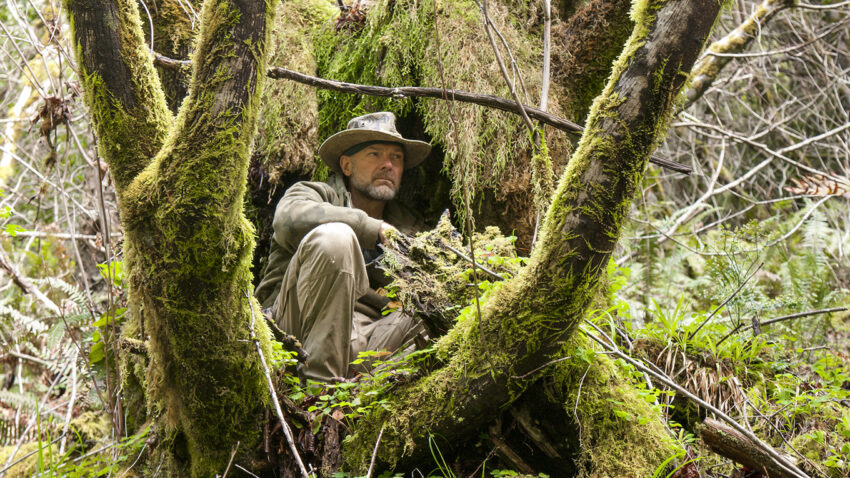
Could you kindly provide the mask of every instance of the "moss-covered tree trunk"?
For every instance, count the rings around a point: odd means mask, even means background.
[[[129,0],[65,0],[87,103],[92,113],[101,154],[109,166],[118,193],[121,218],[125,234],[124,253],[130,288],[130,315],[123,336],[147,341],[148,362],[128,358],[122,368],[126,404],[138,427],[144,419],[155,426],[158,456],[151,463],[167,476],[211,476],[222,471],[237,440],[249,449],[259,436],[259,413],[267,395],[256,350],[248,339],[253,301],[245,296],[251,289],[250,264],[254,247],[253,229],[242,212],[250,144],[255,127],[258,94],[265,67],[265,53],[273,2],[242,0],[211,0],[204,2],[188,97],[175,119],[170,113],[144,37],[136,2]],[[254,325],[264,344],[268,345],[268,330],[261,321]]]
[[[389,411],[382,409],[357,424],[356,435],[346,450],[350,465],[366,462],[380,429],[384,428],[380,456],[391,464],[403,457],[427,454],[427,437],[433,433],[453,442],[477,432],[531,385],[525,374],[555,358],[566,354],[564,345],[586,313],[618,239],[649,156],[662,137],[674,103],[713,26],[721,5],[715,0],[652,0],[637,2],[633,8],[634,29],[615,65],[604,91],[593,104],[581,142],[562,177],[542,227],[540,239],[524,272],[501,288],[483,307],[481,320],[458,324],[438,345],[447,364],[424,379],[398,392]],[[637,470],[622,469],[623,476],[640,476]],[[652,449],[640,452],[659,456]]]

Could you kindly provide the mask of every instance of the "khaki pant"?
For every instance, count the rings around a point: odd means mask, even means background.
[[[303,238],[284,275],[281,289],[273,308],[275,319],[282,330],[299,338],[309,356],[306,364],[299,365],[299,373],[310,379],[328,381],[336,377],[348,377],[356,371],[349,365],[361,352],[371,350],[386,350],[393,353],[423,330],[412,317],[397,311],[377,320],[354,310],[356,300],[365,294],[369,287],[364,259],[355,233],[348,225],[340,223],[328,223],[315,228]]]

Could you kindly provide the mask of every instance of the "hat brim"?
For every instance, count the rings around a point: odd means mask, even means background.
[[[319,148],[319,155],[323,162],[335,172],[340,173],[339,160],[340,156],[351,147],[365,142],[376,141],[384,141],[402,144],[405,150],[404,169],[414,168],[423,162],[430,153],[431,147],[429,143],[421,141],[408,139],[384,132],[372,130],[343,130],[329,137]]]

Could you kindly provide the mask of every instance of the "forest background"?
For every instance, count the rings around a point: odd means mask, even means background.
[[[708,52],[702,57],[655,156],[692,168],[690,176],[649,165],[607,275],[605,286],[586,320],[612,335],[621,352],[654,365],[656,370],[792,457],[811,476],[850,476],[850,353],[847,306],[850,283],[850,114],[850,4],[816,5],[769,1],[735,3],[722,11]],[[113,418],[120,396],[114,377],[104,372],[119,361],[116,334],[126,310],[121,228],[114,185],[97,149],[61,4],[34,0],[10,0],[0,8],[3,50],[0,180],[3,227],[0,254],[0,332],[3,372],[0,400],[0,474],[52,476],[131,473],[149,446],[148,430],[129,430]],[[552,7],[552,51],[544,52],[545,3],[491,2],[490,10],[507,76],[499,69],[476,3],[404,2],[404,16],[381,2],[342,9],[333,2],[294,0],[280,5],[270,66],[352,83],[388,86],[440,86],[515,99],[582,125],[631,27],[624,19],[628,2],[561,2]],[[268,245],[270,213],[286,186],[299,179],[325,177],[314,156],[318,144],[356,114],[385,108],[397,112],[406,133],[434,142],[437,151],[427,167],[406,176],[407,198],[435,222],[446,207],[460,230],[481,230],[474,243],[478,263],[508,276],[523,267],[553,186],[574,148],[575,136],[549,126],[540,139],[530,132],[519,115],[438,99],[385,99],[327,91],[282,79],[269,79],[263,89],[245,206],[259,237],[253,273],[259,275]],[[738,465],[711,451],[699,436],[707,410],[620,359],[614,363],[637,385],[678,446],[658,476],[729,476]],[[200,2],[179,1],[142,4],[143,31],[160,57],[158,67],[170,108],[175,111],[187,89],[187,65],[168,60],[188,60],[199,21]],[[322,425],[322,420],[351,421],[382,403],[357,398],[380,390],[396,371],[367,377],[354,385],[300,387],[290,380],[292,356],[280,348],[273,361],[293,421]],[[488,431],[464,458],[450,457],[450,445],[434,437],[435,454],[424,473],[497,476],[548,471],[509,439],[516,418]],[[575,369],[587,373],[606,349],[588,343],[572,354]],[[641,423],[650,419],[609,398],[615,421]],[[476,312],[468,293],[452,297],[460,320]],[[486,295],[495,285],[470,273],[465,264],[460,272]],[[606,452],[601,444],[577,440],[600,455]],[[586,473],[605,477],[603,463]],[[551,72],[544,73],[545,57],[551,57]]]

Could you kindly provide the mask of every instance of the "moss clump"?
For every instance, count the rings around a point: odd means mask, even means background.
[[[409,238],[397,238],[394,247],[386,248],[382,261],[382,267],[393,281],[386,289],[401,302],[404,310],[422,320],[428,327],[431,338],[436,338],[445,334],[454,324],[455,319],[461,311],[460,305],[470,303],[481,292],[477,286],[489,290],[491,282],[500,280],[481,271],[482,266],[507,279],[516,274],[525,260],[516,256],[513,238],[504,237],[496,227],[487,227],[483,233],[475,233],[477,284],[471,262],[453,251],[458,251],[470,258],[468,245],[451,223],[446,212],[435,229]]]
[[[550,377],[544,379],[554,399],[563,404],[566,413],[576,419],[577,436],[580,444],[576,465],[580,471],[578,476],[589,477],[653,477],[660,463],[679,452],[680,447],[665,430],[660,409],[652,405],[654,396],[643,389],[645,384],[633,382],[630,369],[604,355],[595,355],[589,360],[585,355],[554,364]],[[575,354],[576,349],[592,353],[598,348],[582,333],[572,338],[564,347],[564,355]]]

